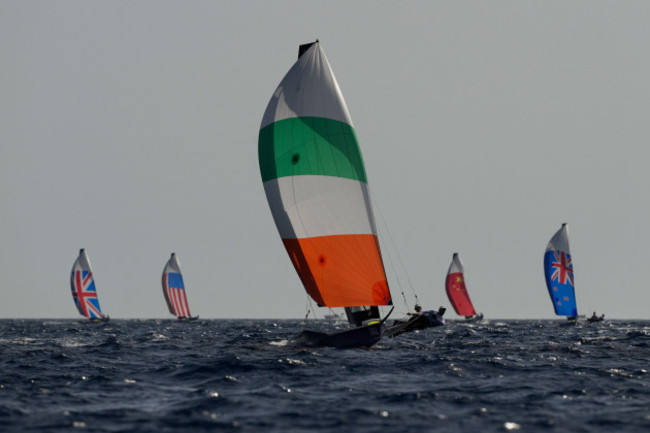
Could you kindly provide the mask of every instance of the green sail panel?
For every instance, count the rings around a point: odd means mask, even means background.
[[[367,183],[365,169],[354,128],[346,123],[329,119],[313,117],[294,117],[275,122],[261,129],[259,135],[259,154],[260,168],[263,181],[289,176],[312,175],[332,176],[356,180]]]

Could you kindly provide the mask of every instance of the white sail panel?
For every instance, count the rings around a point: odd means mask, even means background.
[[[546,251],[558,251],[570,254],[569,242],[568,233],[568,225],[565,223],[563,223],[561,228],[556,232],[549,242],[547,246]]]
[[[448,274],[459,273],[464,273],[464,268],[462,262],[459,255],[456,253],[454,253],[451,264],[448,271]]]
[[[352,121],[339,86],[324,53],[320,48],[319,43],[315,43],[303,54],[285,76],[273,95],[267,107],[263,117],[260,129],[280,120],[297,117],[317,117],[337,120],[352,125]]]
[[[181,273],[179,262],[174,252],[172,255],[166,264],[166,265],[163,272],[165,273],[172,272],[177,273]]]
[[[281,237],[285,239],[335,235],[360,234],[377,234],[370,204],[368,184],[354,180],[329,176],[296,176],[275,179],[265,182],[264,186],[269,205]]]
[[[88,271],[88,272],[92,273],[92,271],[88,256],[84,249],[81,249],[78,257],[73,266],[73,271],[76,270]]]

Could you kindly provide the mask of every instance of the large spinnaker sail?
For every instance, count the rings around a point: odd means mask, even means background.
[[[334,307],[390,305],[391,299],[381,255],[370,199],[365,169],[354,128],[344,98],[319,42],[301,47],[301,55],[283,79],[268,104],[260,128],[258,147],[260,169],[266,195],[275,223],[291,260],[307,292],[318,305]]]
[[[100,319],[104,317],[101,310],[97,295],[93,274],[89,260],[84,248],[81,248],[78,256],[73,265],[70,280],[72,294],[75,305],[82,316],[91,319]]]
[[[560,229],[553,236],[547,246],[544,258],[544,268],[546,283],[554,308],[556,316],[578,317],[575,293],[574,276],[572,260],[569,247],[568,231],[568,227],[565,222]]]
[[[466,288],[464,276],[464,267],[458,253],[454,253],[448,272],[445,285],[448,297],[456,313],[462,316],[473,316],[477,314],[470,299]]]
[[[170,313],[179,318],[190,318],[191,316],[188,303],[183,279],[178,260],[174,252],[163,269],[162,280],[162,287],[164,296]]]

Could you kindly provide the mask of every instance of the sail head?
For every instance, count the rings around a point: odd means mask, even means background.
[[[313,45],[317,43],[318,43],[318,39],[317,41],[299,45],[299,49],[298,58],[299,58]]]

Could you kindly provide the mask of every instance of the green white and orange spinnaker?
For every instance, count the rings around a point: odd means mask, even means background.
[[[325,55],[318,42],[301,47],[301,55],[280,83],[267,106],[260,128],[258,147],[260,169],[266,195],[277,228],[292,262],[307,292],[321,306],[340,307],[390,305],[391,299],[380,251],[364,166],[355,131],[345,101]]]

